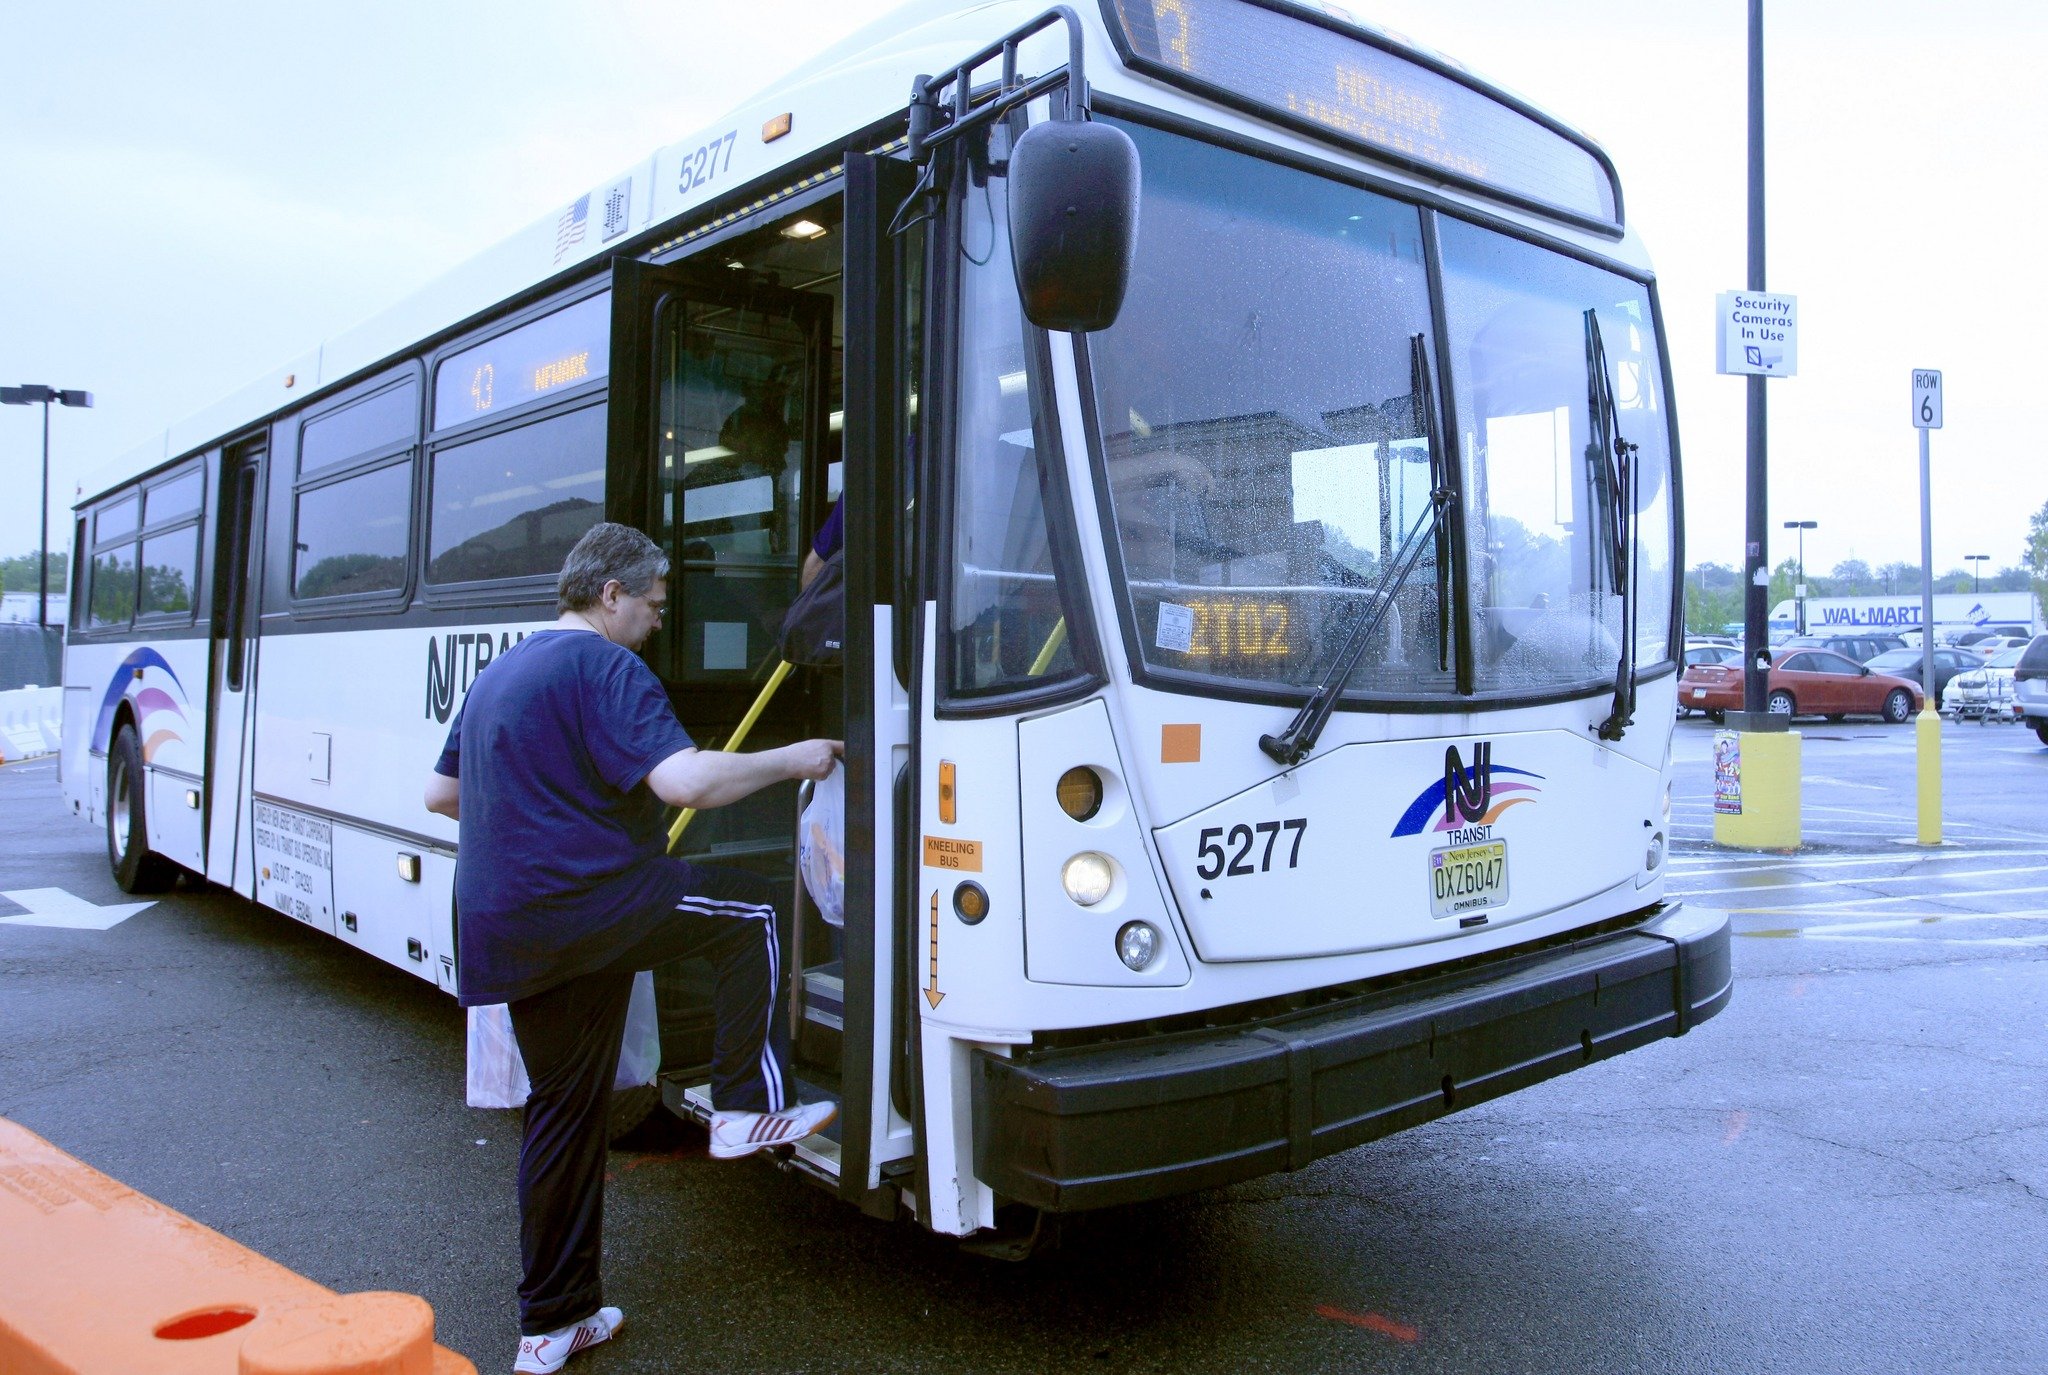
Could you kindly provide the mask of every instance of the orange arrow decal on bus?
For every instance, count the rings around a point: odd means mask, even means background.
[[[930,1007],[935,1009],[946,995],[937,989],[938,968],[939,893],[934,889],[931,900],[929,936],[929,978],[927,988],[923,991]]]

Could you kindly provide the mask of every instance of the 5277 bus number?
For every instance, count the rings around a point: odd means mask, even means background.
[[[1243,876],[1272,871],[1277,855],[1285,861],[1279,866],[1290,869],[1298,866],[1299,854],[1307,824],[1306,817],[1222,827],[1205,827],[1199,833],[1197,874],[1205,880],[1226,876]],[[1291,833],[1291,844],[1280,844],[1283,833]]]
[[[735,129],[682,157],[678,181],[678,193],[687,193],[696,188],[707,184],[729,169],[737,134]]]

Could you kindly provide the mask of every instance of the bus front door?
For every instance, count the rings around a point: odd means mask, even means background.
[[[898,456],[909,402],[898,357],[903,326],[902,245],[885,232],[912,179],[901,163],[850,154],[843,189],[792,207],[678,264],[615,263],[607,515],[652,532],[672,558],[668,624],[646,650],[692,736],[707,748],[723,744],[780,666],[779,631],[817,537],[836,510],[844,533],[846,635],[843,664],[795,669],[765,704],[743,747],[751,751],[817,735],[847,740],[844,928],[829,927],[794,872],[800,799],[792,784],[692,819],[676,852],[699,862],[748,867],[789,893],[792,1033],[803,1097],[833,1096],[842,1105],[838,1124],[797,1151],[798,1165],[871,1212],[893,1212],[895,1189],[883,1181],[909,1165],[910,1123],[891,1101],[902,1080],[892,1072],[907,1025],[894,965],[896,779],[904,763],[908,716],[888,624],[901,540]],[[664,1095],[678,1110],[701,1113],[699,1068],[709,1061],[708,970],[683,965],[656,973],[664,1030]]]

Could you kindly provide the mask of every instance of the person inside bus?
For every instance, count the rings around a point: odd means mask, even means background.
[[[514,1371],[544,1374],[619,1330],[624,1314],[603,1304],[599,1265],[610,1100],[634,975],[676,958],[706,956],[717,970],[709,1155],[728,1160],[794,1142],[830,1125],[837,1105],[795,1101],[786,1017],[779,1007],[778,899],[774,885],[752,873],[697,865],[667,856],[662,805],[703,809],[732,803],[778,781],[825,778],[844,749],[839,740],[813,739],[750,754],[699,751],[676,719],[661,682],[637,653],[663,620],[669,560],[645,533],[600,522],[572,547],[558,581],[558,622],[499,656],[473,685],[428,780],[426,807],[464,822],[456,882],[462,1005],[506,1004],[530,1084],[518,1170],[522,1257],[521,1340]]]
[[[831,511],[813,539],[800,568],[799,590],[808,588],[822,570],[826,561],[844,547],[843,495],[835,500]]]

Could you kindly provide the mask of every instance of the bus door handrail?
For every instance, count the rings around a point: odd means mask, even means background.
[[[786,660],[781,662],[764,685],[753,704],[731,735],[720,748],[720,752],[731,753],[739,749],[766,708],[773,696],[792,671],[793,665]],[[667,852],[673,854],[687,828],[699,809],[685,807],[669,831]]]

